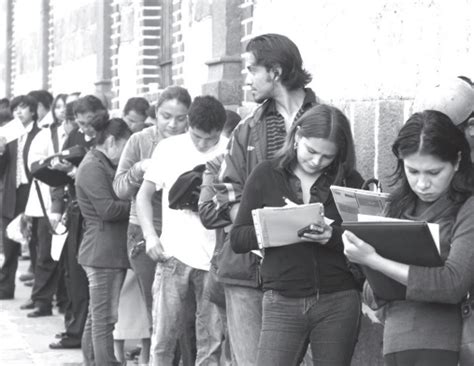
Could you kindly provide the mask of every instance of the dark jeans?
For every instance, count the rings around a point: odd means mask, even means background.
[[[51,309],[53,297],[56,292],[59,278],[59,262],[54,261],[51,256],[51,244],[52,234],[50,233],[47,218],[42,217],[40,218],[33,218],[33,237],[37,243],[37,254],[35,270],[35,279],[32,291],[31,299],[34,301],[36,307],[44,309]]]
[[[384,356],[384,362],[386,366],[457,366],[458,364],[459,353],[454,351],[427,349],[416,349],[414,350],[410,350],[392,353],[388,354]]]
[[[65,318],[65,325],[67,337],[81,340],[88,313],[89,299],[88,279],[84,270],[78,262],[77,255],[82,236],[82,224],[83,220],[78,206],[74,206],[69,210],[68,231],[68,235],[65,246],[65,258],[66,284],[69,301],[66,311]]]
[[[89,290],[90,296],[89,311],[82,339],[82,349],[85,366],[121,365],[114,355],[113,332],[115,324],[118,320],[118,310],[120,293],[125,277],[126,269],[106,268],[101,268],[84,266],[89,282]]]
[[[262,328],[258,350],[257,365],[262,366],[285,366],[298,365],[307,348],[308,342],[311,346],[313,364],[320,366],[349,366],[357,339],[361,312],[361,301],[359,292],[355,290],[350,290],[301,298],[291,298],[283,296],[276,291],[269,290],[264,293],[263,302],[263,309]]]
[[[15,288],[15,278],[18,265],[18,258],[21,253],[21,245],[7,238],[6,233],[6,228],[13,219],[2,217],[2,234],[4,258],[4,262],[0,270],[0,294],[4,296],[13,296]],[[15,217],[24,212],[25,209],[29,191],[29,185],[22,185],[16,189],[16,192],[11,192],[12,194],[16,194],[16,203],[14,213]]]

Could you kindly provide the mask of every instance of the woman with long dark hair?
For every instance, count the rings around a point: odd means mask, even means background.
[[[355,169],[355,156],[350,124],[342,112],[336,108],[326,105],[317,105],[308,110],[293,126],[282,149],[276,157],[257,166],[246,182],[238,214],[230,235],[231,246],[236,253],[243,253],[259,248],[252,218],[252,209],[285,206],[285,197],[298,204],[320,202],[324,204],[325,216],[335,221],[332,225],[314,223],[320,232],[304,234],[299,242],[281,247],[266,248],[261,266],[261,275],[263,291],[263,318],[258,349],[257,364],[263,366],[288,365],[298,365],[310,343],[314,364],[349,365],[358,334],[361,304],[357,283],[344,257],[340,225],[341,221],[329,188],[333,184],[359,188],[364,181]]]
[[[446,366],[457,366],[461,334],[461,314],[458,304],[473,284],[474,266],[474,210],[472,165],[469,145],[462,131],[457,128],[448,117],[442,113],[428,110],[411,116],[401,129],[391,149],[398,161],[395,177],[398,187],[391,195],[386,215],[390,217],[436,223],[440,226],[440,253],[445,265],[441,267],[423,267],[403,264],[382,257],[376,253],[373,247],[349,232],[343,235],[346,255],[350,260],[372,268],[407,286],[406,300],[388,302],[384,308],[385,325],[384,330],[384,357],[387,366],[441,365]]]
[[[75,184],[79,206],[84,219],[85,228],[78,255],[78,262],[83,266],[89,281],[89,312],[82,339],[82,348],[86,365],[105,365],[120,364],[115,357],[113,343],[113,330],[118,317],[118,307],[120,292],[129,263],[127,254],[126,237],[130,202],[118,199],[113,190],[112,184],[118,162],[122,151],[131,133],[127,125],[123,120],[118,118],[108,120],[108,115],[104,112],[95,116],[91,122],[91,126],[95,131],[95,148],[88,152],[78,169]]]

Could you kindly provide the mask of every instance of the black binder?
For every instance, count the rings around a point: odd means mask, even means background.
[[[374,247],[378,254],[384,257],[404,264],[428,267],[435,267],[442,266],[443,262],[441,258],[428,226],[427,222],[344,222],[341,226],[345,229],[352,232],[357,236]],[[406,296],[406,286],[390,278],[379,272],[365,266],[361,267],[375,295],[381,299],[390,301],[395,300],[404,300]]]

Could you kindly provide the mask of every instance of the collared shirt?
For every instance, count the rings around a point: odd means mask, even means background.
[[[19,137],[17,143],[17,157],[16,180],[16,185],[17,189],[21,184],[28,184],[28,179],[27,174],[25,169],[25,165],[24,161],[23,154],[24,149],[28,134],[32,131],[34,123],[32,120],[25,128],[26,128],[27,133]]]

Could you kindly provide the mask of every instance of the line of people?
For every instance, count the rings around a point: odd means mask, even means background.
[[[33,264],[34,280],[29,316],[50,315],[54,295],[59,306],[66,306],[65,328],[51,348],[82,347],[85,365],[124,364],[123,338],[141,339],[139,364],[162,365],[327,365],[350,365],[359,334],[362,301],[378,310],[384,322],[384,358],[386,365],[458,365],[461,334],[460,300],[473,289],[474,234],[472,193],[474,188],[471,149],[474,139],[474,87],[467,77],[456,78],[417,98],[414,113],[401,128],[392,147],[398,165],[392,180],[396,186],[390,197],[386,216],[440,223],[443,267],[425,268],[396,263],[379,256],[370,245],[340,227],[342,221],[328,187],[335,185],[360,188],[364,180],[357,170],[354,143],[348,118],[338,109],[322,102],[307,85],[311,80],[296,45],[284,35],[265,34],[249,40],[244,57],[248,85],[258,105],[243,121],[211,95],[192,98],[184,87],[172,86],[164,90],[152,108],[144,98],[130,98],[120,118],[111,118],[102,102],[94,96],[58,95],[52,102],[52,123],[41,129],[37,124],[38,105],[48,108],[37,96],[21,96],[11,102],[12,113],[22,121],[28,133],[8,144],[0,137],[0,171],[4,184],[2,209],[4,226],[22,212],[33,218],[30,253],[38,253]],[[298,204],[321,202],[332,224],[317,224],[319,232],[307,233],[294,245],[266,249],[261,256],[252,220],[252,209],[286,205],[285,197]],[[66,173],[70,184],[52,188],[40,183],[38,190],[32,188],[31,163],[59,151],[79,145],[89,149],[79,166],[58,158],[50,168]],[[365,281],[358,264],[368,266],[407,286],[406,301],[380,302]],[[13,298],[19,246],[4,236],[5,262],[0,272],[0,298]],[[69,230],[62,259],[55,263],[50,256],[52,232],[62,220]],[[47,214],[36,204],[36,211],[27,211],[34,194],[48,201]],[[66,297],[61,297],[60,273],[66,273]]]

